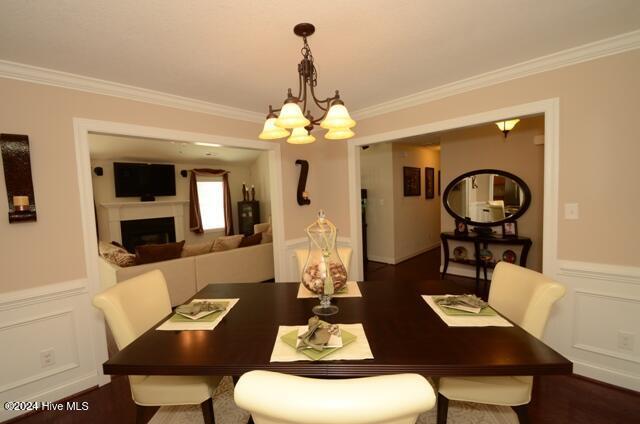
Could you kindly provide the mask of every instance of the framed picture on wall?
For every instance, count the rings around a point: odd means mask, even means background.
[[[421,192],[421,181],[420,168],[412,167],[403,167],[403,183],[404,195],[405,197],[412,196],[420,196]]]
[[[435,169],[430,167],[425,167],[425,195],[426,199],[434,199],[435,181]]]

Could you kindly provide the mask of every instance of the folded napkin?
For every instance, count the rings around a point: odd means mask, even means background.
[[[434,296],[422,295],[423,299],[431,308],[448,326],[455,327],[485,327],[489,326],[504,327],[512,327],[513,325],[507,320],[499,315],[474,314],[454,315],[448,314],[444,312],[434,299],[441,296]]]
[[[232,299],[194,299],[191,303],[178,308],[182,311],[194,311],[198,308],[216,308],[217,310],[211,312],[203,315],[198,319],[194,319],[184,316],[179,313],[174,314],[162,324],[156,328],[156,330],[165,331],[198,330],[213,330],[239,300],[237,297]],[[194,303],[208,303],[214,305],[202,306],[193,306]],[[199,315],[207,311],[200,311]]]
[[[345,288],[342,290],[333,294],[332,297],[362,297],[357,281],[347,281]],[[297,298],[316,298],[319,296],[306,288],[303,284],[299,284],[299,289],[297,294]]]
[[[362,324],[337,324],[342,335],[342,347],[330,348],[326,348],[321,351],[317,351],[313,349],[308,349],[301,351],[296,348],[298,341],[298,334],[308,331],[308,325],[298,326],[280,326],[277,333],[271,357],[269,362],[288,362],[310,360],[350,360],[373,359],[373,355],[370,349]]]

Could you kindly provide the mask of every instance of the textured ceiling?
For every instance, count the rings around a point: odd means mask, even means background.
[[[143,161],[156,161],[174,163],[201,164],[209,165],[230,163],[241,164],[252,163],[257,159],[261,152],[257,150],[226,147],[204,146],[182,142],[167,142],[163,140],[148,139],[98,134],[89,134],[90,159],[97,159]]]
[[[56,0],[3,0],[0,4],[0,59],[84,75],[259,112],[264,112],[269,103],[278,104],[285,98],[286,88],[297,84],[296,64],[299,60],[300,40],[291,32],[295,23],[307,21],[316,24],[317,32],[310,40],[319,73],[319,95],[326,96],[338,88],[351,111],[517,63],[640,28],[640,0],[412,0],[291,1],[237,0],[203,1],[187,0]]]

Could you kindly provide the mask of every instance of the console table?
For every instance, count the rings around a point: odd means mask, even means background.
[[[519,260],[519,266],[526,267],[527,258],[532,242],[530,238],[519,236],[503,236],[500,234],[482,234],[471,232],[464,234],[458,234],[454,232],[444,232],[440,235],[444,252],[444,264],[442,274],[442,279],[445,278],[449,263],[452,262],[475,266],[476,276],[476,294],[479,295],[480,270],[482,267],[484,274],[484,296],[488,295],[487,290],[487,268],[494,268],[498,261],[488,261],[479,259],[480,248],[488,249],[489,244],[522,246],[522,250]],[[450,257],[449,248],[449,240],[472,242],[474,246],[473,259],[458,259]]]

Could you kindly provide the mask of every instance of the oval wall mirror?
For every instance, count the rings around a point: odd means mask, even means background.
[[[517,219],[525,213],[531,202],[531,191],[525,182],[520,178],[508,172],[494,169],[483,169],[469,172],[455,178],[446,188],[443,194],[443,204],[448,213],[456,219],[463,220],[472,225],[488,227],[499,225],[503,222]]]

